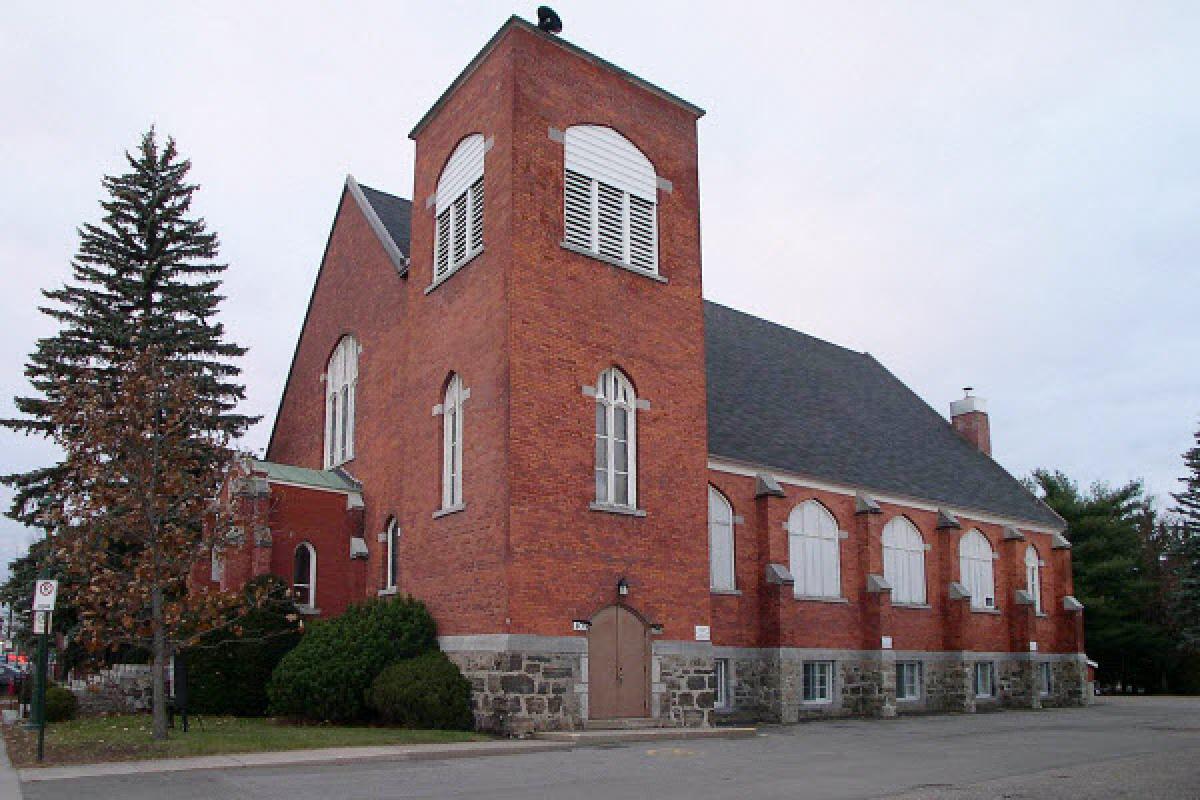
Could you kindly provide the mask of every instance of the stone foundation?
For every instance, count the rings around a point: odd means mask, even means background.
[[[854,651],[714,647],[705,643],[657,641],[653,644],[650,715],[664,726],[699,726],[769,722],[791,723],[829,717],[890,717],[900,713],[937,712],[974,712],[1006,708],[1046,708],[1086,705],[1086,670],[1082,656],[1009,653]],[[475,720],[479,730],[521,735],[537,730],[578,730],[588,721],[588,662],[586,637],[495,636],[443,637],[443,647],[472,683]],[[804,663],[816,661],[832,663],[832,687],[827,701],[803,701]],[[921,663],[920,693],[916,698],[897,699],[897,662]],[[974,664],[981,661],[994,664],[994,695],[977,698],[974,688]],[[718,709],[716,658],[726,660],[728,705]],[[1051,663],[1051,693],[1040,693],[1037,664]]]

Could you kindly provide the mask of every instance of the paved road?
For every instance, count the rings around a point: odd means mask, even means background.
[[[748,798],[875,798],[949,800],[1015,798],[1120,798],[1190,800],[1200,799],[1200,699],[1163,698],[1103,699],[1093,708],[1036,712],[1013,711],[976,715],[919,717],[885,721],[836,721],[766,729],[755,739],[623,745],[563,752],[436,761],[248,769],[139,775],[26,783],[23,787],[27,800],[245,800],[379,800],[397,798],[452,798],[482,800],[565,798],[586,800]]]

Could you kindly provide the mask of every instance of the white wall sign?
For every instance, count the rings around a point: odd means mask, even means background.
[[[50,611],[54,610],[58,586],[58,580],[38,580],[35,585],[35,590],[32,611]]]
[[[1038,643],[1035,641],[1031,641],[1029,644],[1029,648],[1030,652],[1037,652],[1038,648]]]
[[[711,630],[710,626],[703,626],[697,625],[695,628],[695,641],[711,641]]]
[[[882,640],[881,643],[882,649],[889,650],[893,648],[893,637],[889,636],[882,636]]]
[[[34,613],[33,626],[33,634],[45,634],[49,632],[50,624],[51,612],[45,611],[39,611]]]
[[[573,620],[573,630],[576,631],[587,632],[590,628],[590,622],[583,620]]]

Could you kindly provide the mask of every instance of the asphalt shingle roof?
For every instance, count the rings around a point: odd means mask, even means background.
[[[705,307],[709,451],[712,455],[841,483],[865,490],[902,495],[964,510],[975,510],[1058,529],[1066,527],[1062,520],[997,463],[960,437],[947,421],[870,355],[856,352],[706,300]]]
[[[410,255],[411,225],[411,201],[364,185],[359,183],[359,187],[378,216],[396,245],[404,255]]]

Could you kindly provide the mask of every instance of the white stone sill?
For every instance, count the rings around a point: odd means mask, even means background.
[[[714,595],[729,596],[741,596],[743,591],[736,589],[726,589],[710,588],[710,594]]]
[[[560,246],[565,250],[600,261],[609,265],[664,284],[668,283],[668,279],[656,273],[652,273],[598,253],[561,241]]]
[[[461,271],[484,253],[486,248],[480,248],[459,265],[444,275],[434,280],[429,286],[424,289],[424,294],[427,295],[439,287]]]
[[[452,514],[461,512],[466,510],[466,504],[464,503],[437,510],[432,514],[432,518],[436,519],[447,516]]]
[[[394,596],[398,594],[398,587],[389,587],[387,588],[378,590],[377,595],[381,597],[390,596]]]
[[[831,604],[849,604],[848,598],[842,597],[829,597],[802,595],[793,595],[794,600],[806,602],[815,602]]]
[[[893,603],[892,607],[896,609],[925,610],[931,610],[932,606],[930,604],[912,603]]]
[[[637,517],[646,517],[646,511],[630,507],[607,504],[596,502],[591,502],[588,507],[590,511]]]
[[[321,610],[319,608],[308,606],[298,606],[297,611],[299,614],[307,616],[313,616],[321,614]]]
[[[998,608],[972,608],[970,613],[982,614],[999,615],[1003,612]]]

